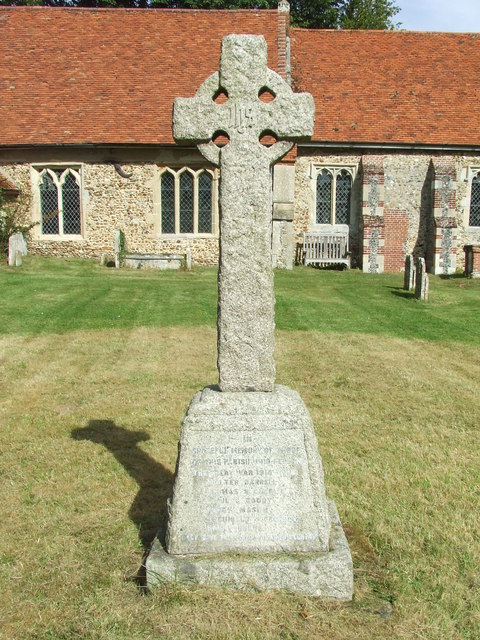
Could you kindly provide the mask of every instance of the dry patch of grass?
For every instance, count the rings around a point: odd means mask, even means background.
[[[298,390],[313,415],[325,470],[328,495],[336,500],[351,546],[355,567],[355,601],[350,605],[336,605],[282,593],[233,593],[217,589],[168,585],[146,597],[134,582],[145,550],[164,516],[165,501],[172,485],[180,421],[195,391],[216,381],[216,337],[214,328],[141,328],[0,339],[0,483],[2,500],[0,550],[0,638],[45,639],[236,638],[240,639],[381,638],[471,639],[480,637],[479,479],[480,465],[478,451],[480,348],[364,335],[323,335],[313,332],[279,332],[277,338],[278,381]]]

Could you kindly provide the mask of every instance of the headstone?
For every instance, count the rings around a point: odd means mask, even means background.
[[[20,265],[21,263],[21,256],[27,255],[27,245],[24,237],[22,233],[18,232],[18,233],[13,234],[9,237],[8,254],[8,266],[16,266],[17,260],[17,253],[21,254],[20,255]]]
[[[195,143],[206,158],[221,167],[220,206],[221,210],[218,327],[218,355],[219,385],[197,392],[183,420],[174,485],[169,504],[165,539],[158,535],[146,563],[147,583],[150,587],[162,580],[184,579],[239,588],[284,588],[300,593],[349,600],[353,592],[352,560],[334,504],[326,500],[322,467],[312,421],[307,409],[296,391],[275,384],[274,347],[274,298],[271,253],[272,212],[271,189],[271,165],[291,149],[293,141],[312,135],[314,107],[310,94],[294,94],[288,84],[267,67],[267,51],[264,37],[232,35],[223,39],[219,74],[215,73],[203,83],[194,98],[174,101],[174,136],[178,142]],[[265,131],[273,132],[277,140],[271,147],[262,146],[260,139]],[[228,135],[229,143],[220,149],[213,141],[217,132]],[[227,102],[217,104],[214,100],[220,90],[228,96]],[[263,103],[261,95],[266,88],[276,99]]]
[[[404,284],[404,290],[409,291],[415,288],[415,268],[413,255],[408,254],[405,259]]]
[[[417,262],[415,280],[415,298],[424,300],[428,300],[429,286],[429,280],[428,275],[426,272],[425,262],[424,258],[418,258]]]
[[[190,271],[192,266],[191,248],[187,248],[186,251],[185,259],[185,263],[187,271]]]
[[[123,242],[124,236],[122,230],[116,230],[114,236],[114,248],[115,264],[115,268],[118,268],[120,265],[120,255],[123,249]]]

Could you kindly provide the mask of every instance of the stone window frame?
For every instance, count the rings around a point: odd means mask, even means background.
[[[468,166],[466,174],[467,190],[467,194],[465,199],[464,218],[464,222],[466,229],[478,231],[480,229],[480,225],[470,225],[471,201],[473,181],[476,176],[480,177],[480,165],[476,165],[474,166]]]
[[[160,236],[162,239],[183,238],[207,238],[218,237],[218,194],[219,170],[206,167],[194,168],[190,166],[182,166],[178,167],[170,166],[161,167],[158,175],[159,193],[159,224]],[[212,228],[210,233],[198,233],[198,194],[199,176],[204,173],[208,173],[212,179]],[[194,181],[193,229],[192,233],[180,232],[180,176],[186,172],[190,173]],[[175,217],[175,233],[166,233],[162,232],[162,199],[161,188],[162,176],[166,173],[170,173],[174,177]]]
[[[36,163],[31,165],[32,202],[33,214],[33,221],[38,223],[33,229],[34,235],[41,240],[58,241],[79,241],[84,239],[85,228],[84,213],[83,172],[83,163],[46,162],[48,163]],[[61,187],[68,173],[73,176],[79,187],[80,227],[80,234],[67,234],[63,232],[63,205],[59,209],[59,233],[55,234],[42,233],[42,218],[40,188],[43,178],[44,172],[48,172],[56,184],[59,196],[59,200],[62,204],[62,194]],[[54,170],[62,170],[62,176],[60,182]]]
[[[353,207],[354,184],[358,169],[358,164],[344,163],[312,163],[310,173],[313,205],[310,212],[309,228],[314,231],[326,231],[334,229],[346,229],[352,225],[352,219],[350,218],[349,224],[337,223],[335,219],[336,189],[336,182],[337,176],[343,171],[350,173],[351,179],[350,206],[350,217],[352,215]],[[332,193],[330,217],[330,223],[316,223],[317,196],[317,176],[325,170],[331,173],[333,179],[332,184]]]

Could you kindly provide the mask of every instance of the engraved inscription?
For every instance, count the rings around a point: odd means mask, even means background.
[[[306,549],[318,543],[318,533],[313,512],[313,500],[304,514],[293,508],[298,502],[298,492],[307,497],[311,491],[305,470],[309,467],[302,441],[292,443],[292,431],[286,439],[275,437],[265,439],[265,431],[262,438],[251,432],[230,433],[223,443],[219,434],[202,432],[202,441],[197,441],[184,452],[190,460],[192,475],[191,500],[195,503],[201,500],[203,524],[194,531],[183,530],[182,537],[183,542],[219,543],[247,536],[249,540],[257,540],[259,544],[300,542]]]
[[[251,106],[246,106],[239,104],[233,104],[230,108],[229,128],[234,130],[241,135],[256,124],[256,119],[253,107]]]

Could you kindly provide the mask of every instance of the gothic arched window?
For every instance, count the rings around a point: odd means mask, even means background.
[[[47,235],[81,235],[81,193],[79,168],[49,168],[34,168],[38,176],[38,182],[40,206],[41,233]]]
[[[316,201],[315,224],[350,224],[350,218],[352,187],[353,181],[352,173],[348,170],[332,167],[322,169],[317,173],[316,182]]]
[[[161,234],[215,234],[216,186],[213,173],[208,170],[195,171],[183,168],[177,171],[167,169],[162,173],[160,181],[161,193]]]
[[[469,215],[469,226],[480,226],[480,172],[473,177],[471,188],[470,210]]]

